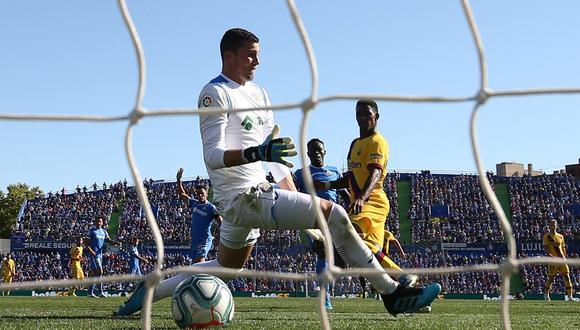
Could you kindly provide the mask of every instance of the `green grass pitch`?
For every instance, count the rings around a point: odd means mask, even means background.
[[[457,300],[438,300],[434,302],[432,314],[401,315],[396,318],[386,313],[381,302],[369,299],[333,299],[334,310],[329,313],[332,329],[339,329],[502,329],[499,314],[499,303],[495,301]],[[111,313],[125,298],[94,299],[83,297],[0,297],[0,329],[139,329],[141,324],[138,316],[114,318]],[[236,308],[234,320],[226,329],[321,329],[316,303],[318,301],[313,298],[236,298]],[[548,302],[540,301],[512,301],[510,305],[512,329],[580,329],[580,303],[559,301]],[[172,329],[176,328],[171,315],[169,298],[155,304],[153,310],[152,329]]]

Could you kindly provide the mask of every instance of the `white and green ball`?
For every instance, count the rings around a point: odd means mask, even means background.
[[[172,311],[173,317],[177,325],[181,328],[204,328],[228,324],[233,319],[235,306],[233,297],[227,285],[220,279],[214,276],[205,274],[194,274],[179,284],[173,292],[172,303]]]

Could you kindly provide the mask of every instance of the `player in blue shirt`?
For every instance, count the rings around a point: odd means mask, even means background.
[[[130,253],[130,271],[132,275],[142,275],[141,269],[140,266],[140,262],[148,263],[148,260],[140,255],[138,248],[139,242],[139,238],[135,237],[133,237],[132,241],[132,245]]]
[[[133,275],[143,275],[140,267],[140,262],[148,263],[149,261],[145,258],[140,255],[138,248],[140,240],[136,237],[132,237],[132,242],[131,249],[129,253],[129,263],[130,273]],[[127,287],[128,287],[131,282],[127,282]]]
[[[341,174],[335,166],[326,166],[324,162],[326,151],[324,143],[320,139],[314,138],[309,141],[307,145],[307,154],[310,160],[310,164],[309,167],[313,181],[332,181],[337,180],[343,176]],[[338,191],[334,189],[317,191],[318,196],[324,199],[332,201],[338,204],[339,202]],[[298,169],[294,174],[294,180],[296,187],[299,191],[307,193],[303,177],[303,169]]]
[[[193,263],[203,262],[207,256],[212,247],[213,237],[211,231],[212,225],[215,220],[220,226],[222,219],[218,213],[217,209],[212,203],[208,201],[208,187],[204,184],[199,184],[194,187],[193,198],[188,195],[181,181],[184,169],[180,168],[177,173],[176,177],[177,189],[177,194],[180,199],[188,203],[192,210],[191,229],[191,256]],[[144,283],[142,280],[137,286],[133,294],[113,315],[128,315],[140,309],[145,291]],[[156,289],[153,298],[153,302],[166,297],[170,297],[176,285],[191,275],[183,272],[161,282]]]
[[[101,277],[103,272],[103,251],[106,243],[109,242],[114,245],[118,245],[118,243],[111,240],[109,234],[103,227],[103,217],[97,217],[94,221],[94,227],[89,230],[89,242],[87,249],[89,253],[90,275],[96,277],[96,276]],[[101,282],[100,287],[100,292],[98,296],[95,293],[96,284],[92,284],[88,293],[88,297],[98,298],[99,296],[103,297],[107,296],[103,289],[103,285]]]
[[[317,181],[328,182],[340,179],[342,175],[335,166],[326,166],[324,160],[326,153],[325,145],[320,139],[314,138],[309,141],[307,145],[307,154],[310,160],[309,167],[313,181]],[[321,274],[328,266],[325,255],[324,244],[318,240],[312,240],[312,247],[318,258],[316,269],[317,274]],[[338,191],[334,189],[317,191],[318,198],[319,197],[333,202],[339,204],[339,193],[348,199],[348,194],[345,189]],[[302,192],[307,193],[304,181],[304,169],[299,169],[292,175],[297,189]],[[330,299],[329,285],[327,285],[327,290],[325,300],[325,308],[328,310],[332,309],[332,305]],[[338,258],[338,252],[334,255]]]
[[[194,198],[190,197],[185,190],[181,181],[183,173],[183,168],[179,168],[176,176],[177,182],[177,192],[180,199],[188,203],[191,209],[192,218],[191,221],[191,257],[194,263],[205,261],[208,253],[212,247],[213,236],[211,231],[214,220],[220,225],[222,220],[215,206],[207,200],[208,194],[208,189],[207,185],[199,184],[194,187]]]

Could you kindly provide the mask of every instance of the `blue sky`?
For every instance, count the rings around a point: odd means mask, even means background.
[[[313,46],[319,70],[319,97],[340,94],[367,94],[470,97],[478,91],[479,75],[476,53],[460,1],[366,1],[362,2],[296,1]],[[115,1],[3,1],[0,10],[0,114],[65,114],[124,115],[132,111],[137,87],[137,64],[132,44]],[[307,59],[285,1],[131,1],[127,3],[143,43],[147,67],[147,82],[143,106],[148,109],[194,108],[201,87],[220,72],[219,41],[225,29],[242,26],[256,33],[261,39],[262,55],[255,82],[267,88],[273,103],[300,102],[308,97],[311,85]],[[491,90],[580,87],[580,20],[580,2],[571,1],[474,1],[471,5],[483,39]],[[131,178],[122,143],[128,122],[105,123],[18,121],[0,120],[0,190],[17,181],[39,186],[45,191],[115,181]],[[580,158],[580,95],[493,98],[480,110],[478,131],[485,168],[495,170],[495,163],[508,161],[530,164],[549,173]],[[475,171],[469,138],[469,119],[473,104],[413,104],[380,102],[379,129],[389,141],[391,150],[389,168],[398,170]],[[133,138],[135,158],[143,178],[173,178],[178,167],[185,167],[185,176],[205,175],[196,116],[144,118],[134,129]],[[358,135],[354,114],[354,101],[335,101],[320,104],[312,114],[307,138],[318,137],[327,142],[327,163],[343,168],[350,141]],[[283,134],[299,139],[300,109],[275,113]]]

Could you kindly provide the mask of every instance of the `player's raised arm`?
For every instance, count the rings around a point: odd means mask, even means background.
[[[184,201],[186,202],[189,201],[189,197],[186,192],[181,181],[182,177],[184,171],[183,168],[179,168],[179,169],[176,175],[177,189],[177,193],[179,198]]]

